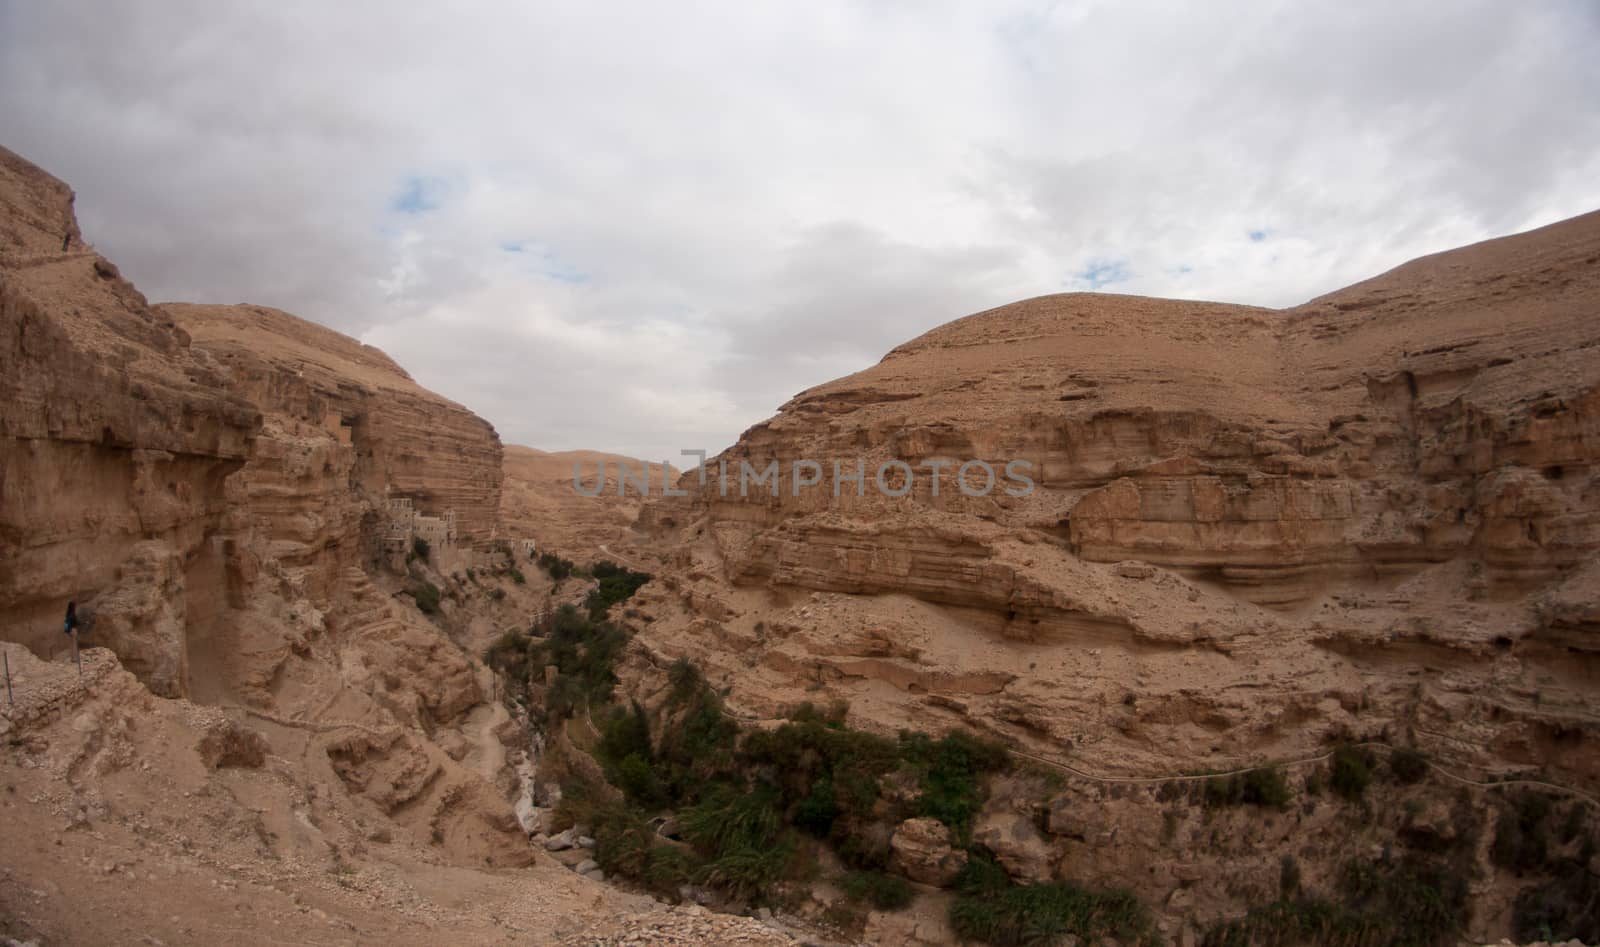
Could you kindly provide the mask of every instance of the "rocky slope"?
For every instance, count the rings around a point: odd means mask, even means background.
[[[645,498],[635,485],[647,466],[650,493],[660,494],[663,483],[675,483],[680,473],[674,468],[619,455],[592,451],[549,452],[512,444],[504,450],[504,481],[500,502],[500,518],[507,535],[535,539],[541,551],[549,549],[581,563],[591,561],[599,547],[623,538],[638,516]],[[619,472],[624,464],[631,478],[624,496],[618,493]],[[586,497],[574,487],[574,463],[580,467],[579,486],[595,495]],[[602,464],[606,473],[603,482],[597,476]]]
[[[631,694],[650,698],[668,661],[684,655],[699,663],[742,715],[768,719],[800,701],[848,700],[854,725],[883,731],[969,729],[995,737],[1044,765],[1065,764],[1092,776],[1167,776],[1322,755],[1332,739],[1380,739],[1414,745],[1473,780],[1524,770],[1593,794],[1600,785],[1600,570],[1600,213],[1423,259],[1287,311],[1090,293],[1044,297],[965,317],[904,344],[866,371],[802,392],[713,463],[711,476],[684,475],[690,498],[652,500],[639,522],[654,538],[631,547],[660,577],[637,600],[652,622],[637,639],[624,678]],[[1210,817],[1190,835],[1172,800],[1061,771],[1072,785],[996,788],[983,835],[1018,877],[1125,883],[1150,905],[1171,905],[1165,929],[1194,931],[1275,897],[1279,857],[1293,853],[1323,872],[1392,839],[1351,814],[1297,815],[1245,848],[1222,845]],[[1473,858],[1479,934],[1504,934],[1519,881],[1488,863],[1486,841]],[[760,471],[776,460],[783,477],[740,496],[739,467]],[[1032,492],[1004,474],[1009,461],[1025,461]],[[867,482],[833,484],[833,462]]]

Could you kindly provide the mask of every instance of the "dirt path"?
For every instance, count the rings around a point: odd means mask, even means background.
[[[494,731],[512,718],[499,699],[491,699],[474,708],[463,725],[462,730],[471,747],[462,764],[477,772],[492,785],[497,784],[497,778],[506,766],[506,750]],[[493,671],[486,666],[478,665],[479,685],[485,695],[496,694]]]

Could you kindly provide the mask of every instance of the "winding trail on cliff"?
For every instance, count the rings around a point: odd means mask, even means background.
[[[1192,768],[1184,772],[1147,776],[1110,776],[1091,773],[1057,760],[1008,747],[1007,751],[1012,755],[1089,781],[1108,784],[1143,785],[1177,782],[1189,782],[1228,777],[1274,767],[1291,768],[1325,762],[1331,759],[1338,750],[1333,750],[1314,756],[1284,760],[1269,760],[1252,765],[1224,771],[1197,773]],[[1569,786],[1533,779],[1491,779],[1483,781],[1472,779],[1428,759],[1425,763],[1431,770],[1456,783],[1477,788],[1524,786],[1548,790],[1579,799],[1600,809],[1600,798]],[[1392,753],[1399,748],[1383,742],[1370,741],[1348,745],[1354,748],[1373,748]],[[733,713],[725,708],[721,711],[726,718],[741,724],[759,723],[761,718]],[[591,719],[588,727],[595,729]]]

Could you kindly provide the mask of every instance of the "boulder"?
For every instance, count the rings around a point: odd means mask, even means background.
[[[934,818],[914,818],[901,823],[890,838],[891,862],[895,870],[914,881],[940,887],[950,885],[967,862],[967,853],[953,848],[948,827]]]
[[[1049,882],[1052,878],[1053,853],[1050,846],[1029,818],[1014,811],[985,812],[974,826],[973,840],[991,850],[999,862],[1013,878],[1035,883]]]

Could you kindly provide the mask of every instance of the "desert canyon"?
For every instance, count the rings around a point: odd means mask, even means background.
[[[22,944],[574,944],[1419,944],[1600,938],[1600,212],[1422,259],[1287,310],[1082,292],[1031,299],[955,320],[896,347],[870,369],[802,391],[719,458],[783,471],[776,489],[740,496],[668,467],[684,496],[619,495],[618,456],[504,445],[490,423],[419,385],[381,350],[265,305],[152,304],[79,231],[68,185],[0,148],[0,628],[11,690],[0,699],[0,935]],[[974,497],[919,476],[906,494],[790,489],[797,458],[909,464],[1028,461],[1036,489]],[[572,465],[604,462],[601,497],[573,490]],[[85,614],[79,667],[61,619],[69,601]],[[732,851],[725,836],[748,831],[761,851]]]

